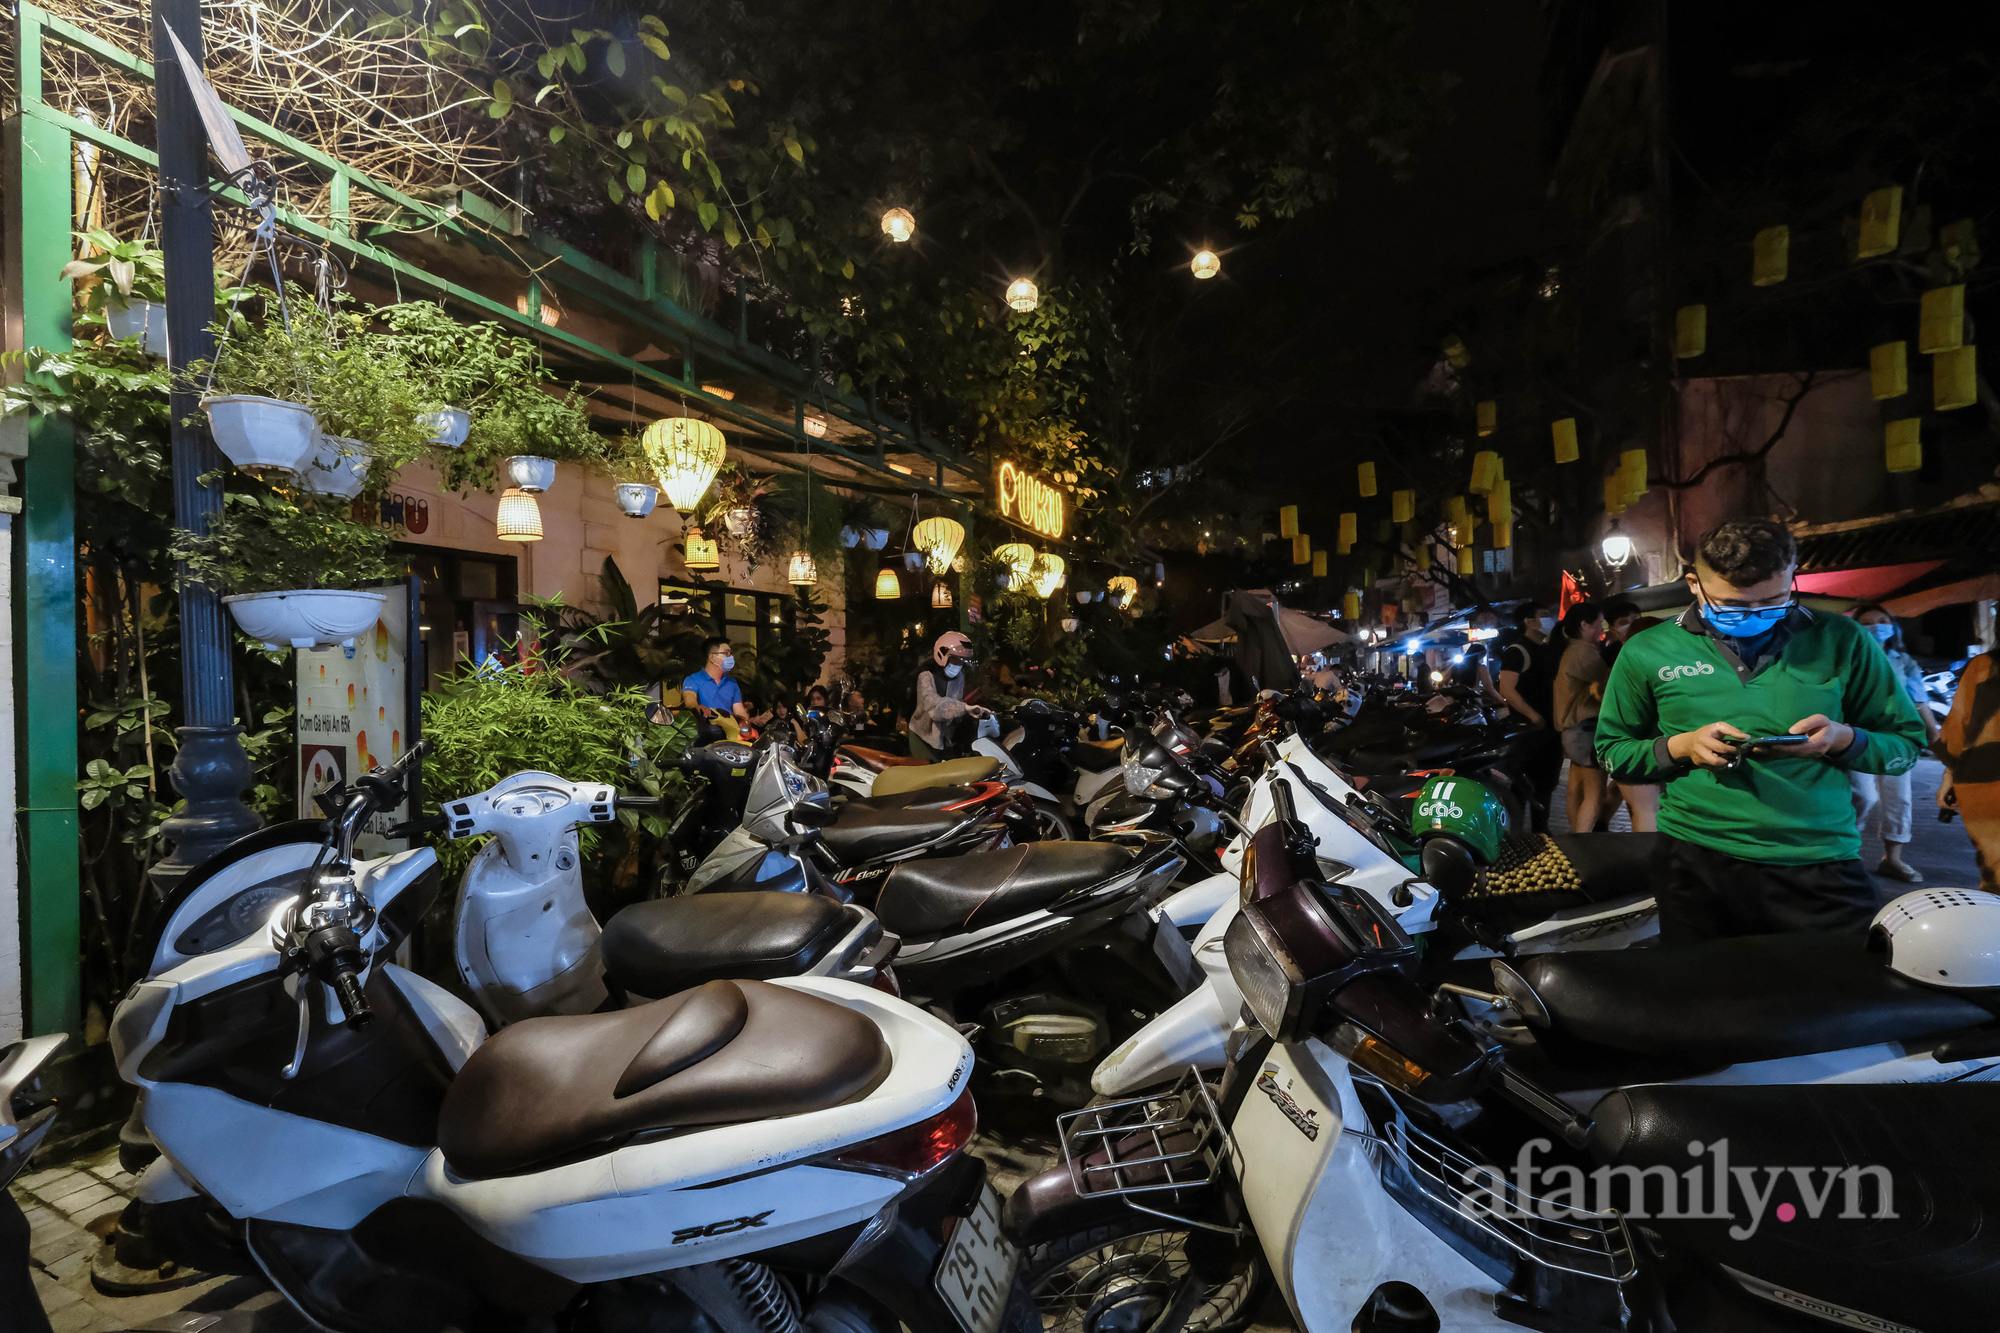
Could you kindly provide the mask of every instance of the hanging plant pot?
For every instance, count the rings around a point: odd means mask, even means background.
[[[506,473],[513,486],[527,494],[543,493],[553,485],[556,465],[553,460],[533,455],[509,456],[505,461]]]
[[[1080,623],[1079,619],[1075,617],[1064,617],[1060,622],[1063,632],[1067,634],[1072,634],[1076,632]]]
[[[470,415],[462,409],[454,407],[446,407],[425,414],[418,419],[429,433],[428,443],[455,449],[461,447],[469,433]]]
[[[904,552],[901,558],[906,569],[914,572],[924,568],[926,559],[925,553],[920,550]]]
[[[108,330],[115,339],[143,338],[143,350],[150,356],[166,357],[168,353],[166,310],[164,305],[133,298],[123,308],[107,305],[105,315]]]
[[[740,538],[749,533],[755,520],[755,510],[749,506],[739,506],[725,511],[723,521],[725,528],[731,536]]]
[[[626,516],[643,520],[652,513],[657,503],[659,491],[655,486],[643,483],[620,483],[615,488],[617,500],[621,510]]]
[[[884,528],[862,529],[862,546],[871,551],[879,551],[885,548],[890,535],[889,531]]]
[[[309,464],[319,445],[319,431],[311,409],[301,404],[251,395],[223,395],[203,399],[200,405],[209,418],[212,434],[219,449],[236,466],[247,469],[268,468],[302,472]]]
[[[229,596],[221,599],[244,633],[263,642],[270,649],[351,646],[357,638],[372,629],[379,618],[386,594],[379,592],[334,589],[278,591]]]
[[[372,447],[356,439],[323,435],[313,456],[300,474],[302,484],[308,491],[343,498],[353,498],[361,493],[372,459]]]

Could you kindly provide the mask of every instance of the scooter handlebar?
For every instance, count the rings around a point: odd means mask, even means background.
[[[367,1028],[374,1019],[373,1011],[362,990],[358,975],[364,964],[359,940],[354,931],[345,924],[333,923],[316,928],[306,938],[306,952],[312,974],[333,989],[345,1017],[356,1029]]]
[[[1272,782],[1272,793],[1274,808],[1280,821],[1287,824],[1295,823],[1297,819],[1296,809],[1291,792],[1289,782],[1283,778],[1275,778]]]

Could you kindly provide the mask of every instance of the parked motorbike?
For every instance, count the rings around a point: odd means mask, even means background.
[[[970,1048],[953,1028],[877,989],[835,979],[715,980],[658,1002],[606,1013],[524,1019],[490,1038],[473,1008],[388,960],[439,887],[435,856],[427,847],[357,862],[353,836],[370,816],[400,805],[410,754],[356,780],[311,863],[246,884],[237,870],[274,850],[236,845],[193,872],[167,903],[152,965],[114,1012],[110,1041],[121,1075],[142,1090],[144,1123],[183,1194],[211,1199],[268,1279],[308,1320],[335,1333],[429,1333],[447,1328],[624,1330],[699,1326],[704,1315],[722,1328],[1026,1327],[1007,1283],[1011,1254],[990,1223],[998,1206],[979,1163],[960,1152],[973,1130]]]
[[[1230,961],[1254,1024],[1233,1041],[1220,1088],[1190,1078],[1168,1095],[1137,1098],[1060,1118],[1065,1166],[1027,1183],[1009,1200],[1007,1228],[1027,1249],[1025,1274],[1044,1314],[1102,1328],[1105,1311],[1122,1306],[1122,1327],[1216,1328],[1233,1285],[1248,1286],[1243,1241],[1251,1232],[1303,1330],[1552,1328],[1652,1333],[1712,1327],[1773,1333],[1812,1318],[1855,1329],[1975,1328],[2000,1295],[1985,1218],[2000,1208],[2000,1181],[1975,1127],[2000,1109],[2000,1084],[1972,1083],[1710,1086],[1650,1083],[1608,1092],[1583,1114],[1415,979],[1416,948],[1370,897],[1315,880],[1310,863],[1292,864],[1293,884],[1246,907],[1229,934]],[[1912,972],[1968,924],[1962,918],[1913,932]],[[1980,906],[1953,902],[1916,913],[1915,922]],[[1650,1016],[1669,1023],[1681,994]],[[1179,1264],[1151,1258],[1171,1247]]]
[[[26,1168],[54,1125],[56,1108],[47,1096],[37,1096],[37,1085],[44,1067],[67,1041],[66,1035],[56,1034],[14,1042],[0,1049],[0,1327],[22,1333],[49,1333],[50,1326],[30,1273],[30,1223],[5,1187]]]

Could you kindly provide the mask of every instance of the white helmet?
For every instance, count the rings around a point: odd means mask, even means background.
[[[1925,889],[1902,895],[1880,910],[1871,924],[1870,939],[1877,947],[1886,947],[1889,968],[1926,985],[1953,988],[1982,988],[2000,986],[2000,895],[1977,889]]]

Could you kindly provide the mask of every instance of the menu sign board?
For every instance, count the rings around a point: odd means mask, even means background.
[[[1010,461],[1003,461],[995,467],[994,490],[1002,517],[1050,539],[1060,539],[1063,535],[1069,499],[1068,493],[1052,485],[1041,477]]]

